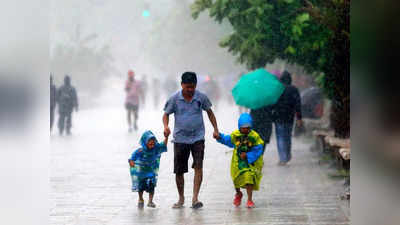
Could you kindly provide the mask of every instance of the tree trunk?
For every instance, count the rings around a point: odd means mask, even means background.
[[[326,68],[326,83],[331,92],[330,97],[332,101],[331,126],[335,132],[335,137],[346,138],[350,137],[350,40],[343,33],[337,32],[334,39],[332,39],[332,49],[334,49],[334,57],[330,66],[330,68]],[[339,31],[343,31],[345,29],[339,29]]]

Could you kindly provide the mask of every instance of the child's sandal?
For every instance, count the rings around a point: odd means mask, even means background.
[[[247,201],[247,208],[255,208],[255,205],[253,201]]]
[[[240,206],[243,195],[242,193],[238,194],[235,194],[235,197],[233,203],[236,207]]]

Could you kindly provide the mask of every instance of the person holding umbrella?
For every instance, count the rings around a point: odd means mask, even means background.
[[[285,87],[279,80],[277,76],[263,69],[258,69],[243,75],[232,90],[232,94],[236,103],[237,104],[251,109],[250,114],[253,119],[254,124],[252,129],[258,133],[264,142],[263,151],[269,142],[272,131],[272,124],[274,121],[274,109],[275,105],[285,89]]]

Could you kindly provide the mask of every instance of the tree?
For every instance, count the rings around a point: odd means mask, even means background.
[[[238,62],[244,64],[250,69],[264,67],[278,59],[286,60],[288,63],[301,65],[308,73],[313,74],[328,96],[332,101],[332,111],[331,124],[337,137],[350,137],[350,90],[349,86],[350,74],[349,69],[350,63],[349,54],[350,42],[349,38],[350,34],[349,28],[350,16],[350,0],[212,0],[196,0],[192,5],[192,16],[195,20],[201,12],[208,10],[210,16],[220,23],[227,19],[235,31],[221,40],[220,45],[237,57]]]

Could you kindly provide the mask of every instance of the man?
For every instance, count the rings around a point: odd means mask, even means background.
[[[133,113],[134,117],[134,129],[136,130],[138,129],[137,124],[139,105],[139,98],[142,94],[142,90],[139,82],[135,80],[135,74],[132,70],[128,70],[128,79],[126,82],[125,90],[127,94],[126,96],[125,107],[127,111],[127,115],[128,129],[129,132],[132,132],[132,123],[131,116]]]
[[[54,76],[50,75],[50,131],[51,133],[54,121],[54,113],[56,105],[56,97],[57,93],[56,87],[53,83],[53,77]]]
[[[72,114],[74,107],[76,112],[77,110],[78,112],[78,100],[76,90],[71,84],[71,79],[67,74],[64,78],[64,85],[60,87],[57,93],[57,99],[58,103],[59,115],[58,126],[60,135],[63,135],[65,124],[66,122],[66,131],[67,135],[71,135],[72,119]]]
[[[206,95],[196,90],[197,78],[195,72],[184,72],[181,78],[181,85],[182,89],[170,97],[164,108],[163,122],[164,126],[164,134],[167,138],[171,132],[168,126],[169,120],[169,115],[173,113],[175,118],[173,138],[174,146],[174,172],[176,175],[176,183],[179,196],[178,202],[173,205],[173,208],[182,208],[184,204],[184,173],[188,173],[188,159],[191,152],[193,161],[192,167],[194,170],[194,182],[192,204],[192,208],[196,209],[202,207],[203,203],[198,200],[198,196],[202,180],[203,173],[204,145],[204,141],[205,129],[202,114],[202,110],[206,111],[209,119],[214,129],[213,136],[218,137],[219,133],[215,116],[211,108],[211,103]]]
[[[280,79],[283,84],[285,85],[285,89],[275,106],[276,119],[275,120],[275,131],[277,139],[277,144],[280,161],[279,161],[278,165],[282,166],[287,164],[291,159],[291,142],[292,132],[294,121],[295,115],[297,119],[297,126],[301,127],[302,125],[301,100],[299,92],[297,88],[291,84],[292,81],[290,72],[284,71]]]

